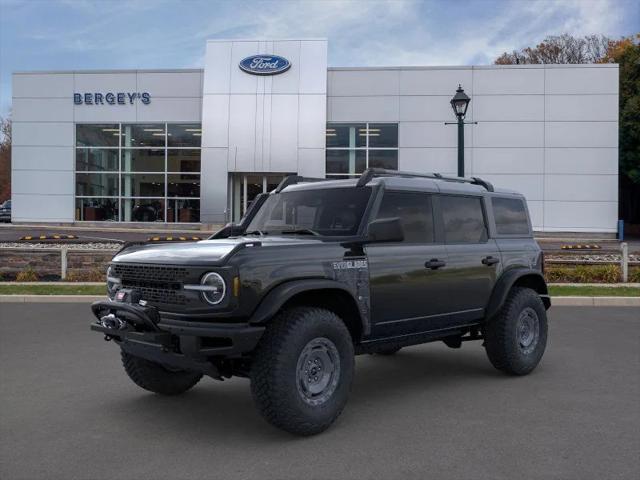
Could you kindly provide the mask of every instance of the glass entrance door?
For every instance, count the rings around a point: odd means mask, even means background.
[[[270,173],[266,174],[256,173],[236,173],[231,176],[230,210],[232,214],[231,217],[233,222],[239,221],[258,194],[262,193],[266,193],[274,190],[283,179],[290,174],[276,174]]]

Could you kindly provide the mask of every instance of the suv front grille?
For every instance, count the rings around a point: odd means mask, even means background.
[[[189,273],[187,269],[182,267],[173,267],[142,265],[133,265],[113,264],[114,276],[121,279],[123,288],[134,288],[140,292],[142,299],[152,304],[177,305],[185,305],[187,301],[183,288],[183,284]]]
[[[133,265],[115,264],[114,267],[117,278],[126,278],[131,280],[161,282],[181,282],[188,277],[188,270],[182,267],[139,265]]]

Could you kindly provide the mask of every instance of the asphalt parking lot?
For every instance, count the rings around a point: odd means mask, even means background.
[[[394,357],[358,356],[355,384],[346,410],[332,429],[313,438],[296,438],[269,427],[254,409],[246,379],[234,379],[222,383],[207,379],[182,397],[164,398],[142,391],[127,379],[120,365],[117,347],[88,330],[89,307],[83,304],[0,304],[0,479],[198,479],[202,478],[417,479],[433,478],[504,479],[594,479],[637,478],[640,471],[640,312],[633,308],[592,308],[554,307],[550,313],[550,344],[540,367],[528,377],[509,378],[492,369],[479,343],[465,344],[461,350],[452,350],[439,343],[405,349]]]

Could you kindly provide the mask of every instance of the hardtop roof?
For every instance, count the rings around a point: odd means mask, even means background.
[[[366,186],[373,186],[384,185],[385,188],[459,194],[492,195],[492,194],[522,196],[519,192],[513,190],[502,188],[494,188],[493,192],[487,191],[483,186],[469,183],[461,183],[445,179],[394,176],[396,177],[375,177],[368,181]],[[311,181],[301,181],[285,187],[282,191],[287,192],[306,190],[316,190],[334,188],[358,188],[359,177],[348,179],[328,179],[324,180],[320,179],[314,179]]]

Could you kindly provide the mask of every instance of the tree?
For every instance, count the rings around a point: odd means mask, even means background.
[[[11,122],[10,118],[6,118],[0,117],[0,202],[10,198],[11,196]]]
[[[595,63],[619,63],[619,163],[620,185],[620,217],[629,223],[638,225],[638,233],[640,233],[640,34],[613,40],[601,35],[594,35],[577,38],[567,34],[557,36],[549,36],[534,48],[526,48],[509,53],[505,52],[495,60],[495,64],[503,65],[518,64]]]
[[[621,180],[620,184],[621,202],[621,217],[631,224],[640,224],[640,33],[636,35],[609,42],[606,54],[602,62],[619,64],[620,87],[619,96],[619,169]]]
[[[611,40],[603,35],[592,35],[579,38],[567,34],[556,36],[548,36],[534,48],[528,47],[518,51],[506,52],[495,60],[495,64],[501,65],[522,64],[577,64],[598,63],[606,56]]]

